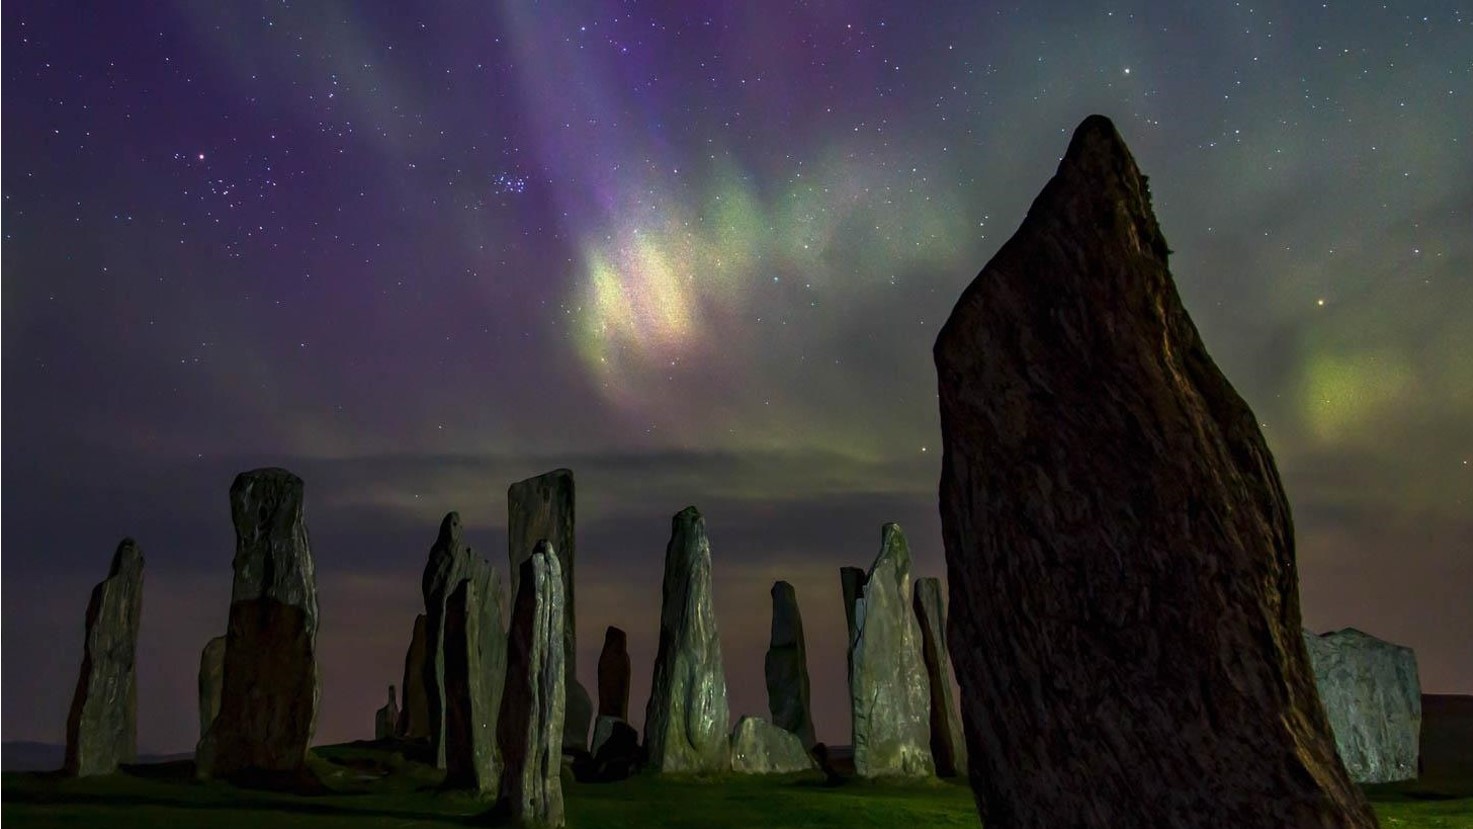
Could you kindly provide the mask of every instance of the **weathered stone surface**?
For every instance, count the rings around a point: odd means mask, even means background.
[[[83,658],[66,726],[65,772],[79,777],[115,772],[119,764],[136,760],[136,644],[141,619],[144,559],[136,542],[126,537],[114,551],[107,578],[94,587],[86,610]]]
[[[474,560],[470,549],[463,541],[461,520],[457,511],[445,515],[429,554],[422,578],[422,594],[426,611],[426,644],[423,677],[426,696],[431,752],[437,767],[446,769],[446,729],[447,709],[445,669],[446,663],[445,638],[447,619],[447,604],[452,594],[470,577]]]
[[[846,680],[852,683],[853,665],[853,652],[857,633],[856,614],[859,601],[863,594],[867,574],[863,568],[845,566],[840,568],[842,599],[846,617]]]
[[[590,744],[590,751],[591,755],[597,755],[599,749],[612,734],[615,727],[618,723],[629,724],[622,718],[609,715],[599,715],[595,721],[592,738]]]
[[[905,537],[897,523],[883,525],[881,550],[863,582],[863,592],[853,604],[855,630],[852,651],[850,689],[855,772],[862,777],[927,777],[935,773],[930,750],[929,684],[921,652],[921,634],[912,608],[911,559]]]
[[[743,716],[738,722],[731,735],[731,762],[733,772],[748,774],[780,774],[815,770],[817,764],[794,733],[774,725],[759,717]]]
[[[650,767],[657,772],[718,772],[730,769],[728,733],[729,713],[725,676],[711,590],[711,555],[703,518],[695,507],[688,507],[672,518],[672,535],[666,551],[663,584],[659,643],[645,720],[644,741]]]
[[[1055,174],[1018,230],[965,291],[935,343],[944,452],[939,497],[952,600],[947,636],[961,689],[970,777],[988,828],[1166,826],[1370,827],[1376,820],[1336,756],[1302,640],[1289,507],[1255,417],[1212,362],[1178,297],[1167,266],[1167,247],[1150,207],[1145,180],[1109,119],[1093,115],[1079,127]]]
[[[389,685],[386,705],[375,712],[375,740],[386,740],[394,737],[399,714],[396,698],[395,686]]]
[[[406,652],[404,667],[403,691],[402,695],[403,703],[396,728],[397,736],[403,739],[423,739],[431,736],[429,704],[425,680],[426,663],[428,650],[428,618],[426,614],[418,614],[415,620],[410,645]]]
[[[565,697],[563,578],[556,550],[544,540],[539,542],[530,558],[522,562],[507,641],[507,678],[498,727],[498,740],[504,763],[500,811],[522,825],[555,828],[565,825],[561,775],[561,751]]]
[[[1359,783],[1384,783],[1417,778],[1422,714],[1421,693],[1415,655],[1411,648],[1392,644],[1351,627],[1322,635],[1304,629],[1303,634],[1321,700],[1334,735],[1338,753],[1352,779]]]
[[[937,775],[941,777],[963,776],[966,772],[965,742],[961,724],[954,702],[951,685],[951,666],[945,638],[946,626],[939,579],[922,578],[915,581],[913,605],[921,635],[922,654],[926,669],[930,694],[930,744]]]
[[[237,541],[220,711],[196,752],[196,768],[202,777],[229,777],[245,771],[296,773],[304,769],[307,750],[314,732],[320,693],[316,648],[318,613],[314,566],[303,516],[303,481],[284,469],[268,468],[238,474],[229,492]]]
[[[607,630],[598,665],[599,717],[614,717],[627,721],[630,683],[631,679],[631,665],[627,647],[627,635],[622,629],[610,626]],[[596,745],[589,750],[596,752]]]
[[[573,473],[570,469],[560,468],[513,484],[508,488],[509,554],[512,592],[516,592],[521,563],[529,558],[539,540],[547,540],[557,552],[564,582],[565,619],[563,627],[566,674],[565,687],[569,697],[565,704],[565,732],[563,744],[565,749],[581,751],[586,750],[593,710],[588,693],[578,681],[576,668],[575,533],[575,491]]]
[[[506,640],[501,625],[504,588],[498,572],[488,562],[472,557],[466,576],[451,591],[445,602],[443,633],[444,732],[445,782],[447,786],[467,788],[494,799],[502,778],[497,746],[497,724],[502,700],[507,661]]]
[[[764,664],[769,710],[772,716],[772,724],[797,736],[805,750],[816,743],[810,707],[810,684],[806,661],[806,649],[802,620],[793,586],[785,581],[776,581],[771,589],[772,611],[770,642]]]
[[[227,637],[221,636],[210,639],[202,651],[197,683],[198,687],[200,725],[200,740],[207,734],[211,725],[219,712],[223,683],[224,663]]]

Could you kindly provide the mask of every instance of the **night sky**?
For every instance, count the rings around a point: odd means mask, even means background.
[[[672,514],[692,503],[706,513],[733,714],[767,714],[762,672],[774,578],[794,582],[805,617],[819,739],[849,742],[838,566],[872,562],[885,520],[907,529],[919,575],[945,575],[935,498],[941,458],[932,341],[960,292],[1016,227],[1085,115],[1110,115],[1150,179],[1178,287],[1214,358],[1260,418],[1295,511],[1305,623],[1317,631],[1349,625],[1416,648],[1424,690],[1473,693],[1473,17],[1473,8],[1443,2],[959,3],[833,2],[73,3],[14,1],[3,13],[3,738],[60,742],[79,665],[86,602],[121,536],[136,536],[148,561],[138,682],[141,750],[190,751],[197,736],[196,679],[200,647],[225,629],[234,543],[226,492],[237,471],[277,464],[302,475],[321,605],[319,743],[369,737],[388,683],[399,683],[426,555],[445,511],[460,510],[473,547],[506,572],[506,485],[561,465],[575,469],[578,491],[577,601],[581,681],[592,689],[605,624],[626,627],[635,668],[631,707],[641,722],[656,641],[661,568]]]

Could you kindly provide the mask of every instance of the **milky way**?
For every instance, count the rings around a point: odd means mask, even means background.
[[[1447,3],[683,3],[128,3],[6,3],[3,34],[4,708],[6,739],[59,740],[80,654],[82,611],[119,537],[135,535],[148,558],[140,672],[140,741],[145,751],[191,749],[198,649],[224,627],[233,545],[225,491],[238,470],[278,464],[302,474],[321,588],[325,742],[367,736],[385,684],[397,681],[418,600],[418,576],[442,513],[457,508],[478,551],[505,568],[505,485],[559,465],[576,469],[579,491],[579,663],[591,672],[606,623],[629,629],[636,701],[647,693],[668,516],[693,502],[708,518],[734,713],[766,713],[760,676],[773,578],[796,584],[808,634],[819,739],[847,742],[838,565],[869,565],[885,520],[905,525],[922,575],[944,575],[935,502],[940,456],[931,342],[958,294],[1017,225],[1086,114],[1110,115],[1147,173],[1183,299],[1219,365],[1260,417],[1295,510],[1306,623],[1317,629],[1350,625],[1414,647],[1429,690],[1472,692],[1473,531],[1473,14]]]

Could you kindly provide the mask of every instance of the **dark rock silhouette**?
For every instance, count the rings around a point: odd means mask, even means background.
[[[1290,509],[1254,415],[1214,365],[1177,295],[1144,178],[1109,119],[1093,115],[1079,126],[1060,165],[1020,227],[964,292],[935,343],[944,452],[940,504],[952,602],[948,638],[960,685],[972,783],[988,829],[1147,826],[1371,827],[1377,821],[1336,755],[1302,641]]]
[[[645,720],[644,741],[649,765],[655,772],[721,772],[730,770],[728,735],[729,712],[722,653],[712,601],[711,580],[711,555],[703,518],[695,507],[687,507],[672,518],[672,533],[665,555],[659,643]]]
[[[929,684],[921,652],[921,635],[912,606],[911,559],[905,537],[897,523],[883,525],[881,550],[863,582],[863,591],[854,604],[855,633],[851,655],[850,695],[855,772],[861,777],[928,777],[935,773],[930,748]]]
[[[198,679],[198,688],[200,723],[200,739],[204,737],[219,712],[222,692],[225,652],[227,637],[221,636],[210,640],[202,650]]]
[[[203,777],[233,777],[247,772],[297,776],[305,770],[306,753],[315,729],[320,689],[316,650],[318,611],[313,560],[303,516],[303,481],[285,469],[267,468],[238,474],[229,493],[237,541],[220,710],[196,752],[196,771]]]
[[[422,592],[426,613],[426,644],[423,677],[426,695],[431,754],[437,767],[446,769],[446,722],[447,718],[445,629],[447,622],[447,604],[451,596],[471,575],[473,564],[471,549],[463,542],[461,520],[458,512],[451,511],[444,518],[428,557],[422,577]]]
[[[776,581],[771,589],[772,616],[769,648],[765,655],[764,670],[771,724],[797,735],[805,750],[816,743],[810,705],[810,685],[802,620],[794,588],[787,581]]]
[[[605,640],[597,666],[599,699],[598,717],[615,717],[627,721],[631,671],[631,665],[627,647],[627,634],[621,629],[610,625],[606,630]]]
[[[504,763],[499,811],[521,825],[557,829],[565,824],[561,776],[561,744],[566,693],[562,626],[566,616],[562,603],[564,582],[557,553],[547,541],[539,541],[532,556],[522,562],[507,640],[507,679],[496,733]]]
[[[431,734],[429,704],[425,682],[425,675],[428,645],[427,638],[428,619],[426,614],[417,614],[414,624],[410,644],[405,656],[402,692],[402,704],[396,729],[396,736],[411,740],[428,738]]]
[[[1319,695],[1334,735],[1338,752],[1352,779],[1359,783],[1383,783],[1415,779],[1418,775],[1422,715],[1421,692],[1415,655],[1411,648],[1393,644],[1353,628],[1317,635],[1306,629],[1303,633]]]
[[[386,740],[394,737],[398,718],[398,709],[395,686],[391,685],[388,688],[388,693],[386,705],[375,712],[375,740]]]
[[[853,661],[853,650],[858,629],[856,614],[859,601],[863,594],[867,573],[863,568],[848,566],[840,568],[842,600],[846,618],[846,679],[852,683]]]
[[[951,666],[945,638],[945,620],[939,580],[935,578],[922,578],[915,581],[913,604],[921,634],[922,653],[929,683],[931,751],[938,777],[952,777],[966,775],[965,743],[958,712],[954,703],[951,685]]]
[[[66,745],[63,768],[69,775],[86,776],[113,773],[121,763],[132,763],[137,757],[136,742],[136,645],[141,618],[144,562],[141,551],[132,538],[124,538],[114,552],[107,577],[93,588],[86,612],[83,658],[66,725]]]
[[[443,672],[445,708],[444,725],[445,784],[450,787],[471,789],[494,799],[502,778],[498,754],[497,731],[507,666],[506,637],[501,625],[504,589],[498,572],[488,562],[473,557],[469,562],[467,576],[451,589],[445,603],[443,630]]]
[[[575,766],[576,777],[583,782],[609,782],[626,779],[637,769],[641,761],[638,732],[625,720],[610,716],[601,716],[596,719],[591,746],[593,751],[590,760],[580,768]]]
[[[565,685],[569,697],[565,705],[565,723],[564,748],[583,752],[587,747],[593,709],[589,695],[577,680],[575,573],[576,557],[575,530],[575,492],[573,472],[563,467],[513,484],[508,488],[509,554],[512,593],[516,593],[521,563],[530,557],[538,541],[546,539],[557,552],[564,582],[565,619],[563,628],[566,675]]]

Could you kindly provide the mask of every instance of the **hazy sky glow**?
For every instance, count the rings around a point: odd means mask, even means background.
[[[590,689],[605,624],[629,630],[636,720],[642,718],[658,624],[659,576],[672,513],[695,503],[708,518],[733,715],[767,713],[762,677],[772,579],[794,582],[807,628],[819,739],[849,741],[838,566],[870,564],[885,520],[906,528],[920,575],[944,575],[935,502],[940,456],[931,342],[958,294],[1014,229],[1086,114],[1111,116],[1148,174],[1181,294],[1219,365],[1260,417],[1295,510],[1306,623],[1317,630],[1348,625],[1415,647],[1427,690],[1473,693],[1473,88],[1473,11],[1446,3],[1082,3],[704,2],[574,3],[167,3],[6,2],[3,13],[3,737],[59,742],[78,667],[86,598],[122,535],[136,536],[147,559],[140,684],[140,744],[148,752],[193,748],[199,648],[225,627],[233,543],[226,492],[236,471],[277,464],[301,474],[319,582],[324,689],[319,742],[368,737],[387,683],[399,683],[426,555],[445,510],[461,511],[473,546],[505,570],[505,486],[558,465],[576,470],[580,667]]]

